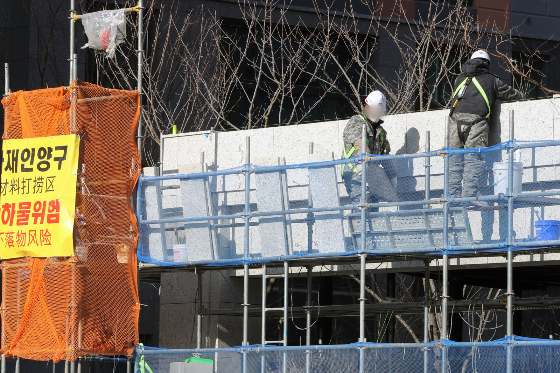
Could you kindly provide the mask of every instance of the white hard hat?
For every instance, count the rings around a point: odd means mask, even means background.
[[[479,51],[474,52],[470,59],[473,59],[480,58],[488,60],[490,62],[491,60],[489,55],[486,51],[482,50],[477,50]]]
[[[365,102],[368,106],[373,107],[377,107],[382,109],[384,114],[386,111],[386,99],[384,95],[384,94],[379,91],[373,91],[366,97]]]

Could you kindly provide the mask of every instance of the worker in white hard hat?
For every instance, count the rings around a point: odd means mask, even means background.
[[[491,61],[489,54],[483,50],[475,51],[469,60],[462,65],[462,72],[457,78],[455,82],[451,109],[449,114],[451,118],[450,137],[450,148],[480,148],[487,147],[493,106],[496,100],[509,101],[524,99],[524,95],[506,84],[498,77],[489,72]],[[476,196],[485,177],[483,155],[478,151],[477,153],[453,154],[450,158],[449,192],[452,197],[471,197]]]
[[[347,159],[361,155],[365,152],[375,155],[385,155],[390,153],[390,146],[385,129],[381,125],[385,122],[381,119],[386,113],[386,97],[379,91],[373,91],[366,97],[363,112],[350,118],[343,132],[343,157]],[[390,201],[397,201],[397,169],[392,161],[382,159],[369,162],[367,171],[368,195],[367,203],[376,203],[381,200]],[[342,166],[342,175],[348,193],[353,204],[358,205],[361,201],[362,164],[349,163]],[[367,135],[367,149],[362,149],[362,131],[365,124]]]

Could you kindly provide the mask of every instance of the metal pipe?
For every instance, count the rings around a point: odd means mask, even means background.
[[[311,345],[311,318],[312,296],[312,276],[313,266],[307,266],[307,285],[306,316],[306,345]]]
[[[202,272],[198,270],[197,277],[198,284],[197,297],[197,349],[201,349],[202,327],[202,286]]]
[[[308,251],[310,254],[313,250],[313,220],[314,216],[312,212],[308,212],[306,217],[307,221],[308,235]],[[308,185],[308,207],[309,209],[313,208],[311,188]],[[309,155],[313,154],[314,149],[313,148],[313,142],[309,142]]]
[[[138,124],[137,131],[137,147],[139,152],[140,162],[142,164],[143,131],[142,108],[143,86],[142,76],[143,60],[144,51],[143,48],[144,34],[143,27],[144,4],[144,0],[139,0],[138,5],[138,44],[137,57],[138,61],[137,70],[137,88],[139,93],[140,105],[140,111]],[[160,158],[160,163],[162,160]]]
[[[266,306],[267,274],[267,266],[264,262],[262,269],[262,296],[261,319],[262,317],[261,324],[261,344],[265,346],[266,340]]]
[[[128,7],[130,8],[125,8],[123,9],[125,13],[135,12],[139,11],[140,8],[138,7]],[[82,15],[75,14],[73,18],[75,20],[80,20],[82,19]]]
[[[361,207],[358,205],[349,205],[347,206],[337,206],[307,209],[308,208],[261,212],[253,212],[248,214],[249,218],[267,216],[286,215],[290,215],[302,213],[315,212],[340,211],[352,210]],[[214,216],[209,216],[186,218],[160,219],[146,220],[141,220],[140,224],[145,225],[154,224],[201,221],[214,220],[234,219],[243,218],[245,213],[226,215]],[[403,206],[420,205],[426,204],[427,201],[431,204],[441,204],[441,200],[437,199],[437,200],[424,201],[402,202],[375,204],[370,204],[367,206],[374,207],[378,206],[383,207]]]
[[[284,308],[283,315],[284,319],[283,328],[283,345],[286,346],[288,345],[288,301],[289,295],[288,297],[289,287],[289,262],[284,260],[284,303],[283,301]]]
[[[71,85],[73,81],[73,70],[74,72],[73,66],[75,50],[75,19],[74,21],[75,13],[75,0],[70,0],[70,35],[69,58],[69,63],[70,61],[69,70],[69,84]]]
[[[307,266],[307,289],[306,310],[306,345],[309,346],[311,345],[311,317],[312,295],[312,274],[313,266]],[[306,351],[306,373],[310,373],[311,363],[310,355],[310,351]]]
[[[425,293],[424,300],[424,335],[423,342],[428,343],[430,338],[429,337],[429,294],[430,286],[429,287],[430,272],[429,265],[430,261],[425,259],[425,283],[424,289]],[[428,364],[429,359],[428,356],[428,349],[424,349],[424,373],[426,373],[429,371]]]
[[[368,158],[367,137],[366,123],[364,122],[362,129],[362,145],[363,157],[362,164],[361,197],[361,225],[360,229],[361,233],[360,240],[360,292],[359,335],[359,342],[365,342],[365,303],[366,299],[365,294],[366,270],[366,255],[365,253],[367,249],[366,242],[366,210],[368,205],[367,202],[367,162]],[[360,360],[359,369],[360,373],[364,373],[365,363],[363,347],[360,350]]]
[[[430,191],[431,187],[430,182],[431,164],[429,155],[425,159],[425,200],[429,200],[430,198]],[[426,131],[425,153],[430,152],[430,131]],[[428,206],[425,207],[428,208]]]
[[[244,238],[244,259],[246,262],[249,258],[249,248],[250,240],[249,242],[250,226],[250,177],[251,171],[250,164],[251,160],[250,155],[250,137],[247,135],[246,141],[245,168],[244,166],[245,178],[245,200],[244,213],[245,217]],[[249,301],[248,297],[249,285],[249,268],[248,264],[244,264],[244,292],[243,296],[244,300],[243,307],[244,312],[243,315],[243,346],[248,346],[248,313]],[[243,373],[247,372],[247,354],[246,350],[243,350]]]
[[[82,373],[82,358],[78,358],[77,367],[78,365],[77,372],[78,373]],[[127,368],[128,366],[128,361],[127,363]]]
[[[75,53],[73,56],[73,63],[72,68],[73,66],[73,73],[72,71],[73,76],[73,80],[76,80],[78,77],[78,54]]]
[[[514,294],[513,285],[513,259],[512,246],[514,243],[513,216],[514,211],[513,200],[514,187],[513,180],[514,150],[513,146],[515,142],[514,135],[514,111],[510,109],[509,116],[509,137],[510,145],[508,149],[508,232],[507,271],[507,337],[513,337],[513,298]],[[512,356],[511,345],[508,343],[507,354],[507,367],[506,372],[511,373],[512,371]]]
[[[266,263],[263,263],[262,272],[262,289],[261,312],[261,344],[264,346],[266,343],[266,311],[267,277],[267,267]],[[261,357],[261,373],[265,373],[266,369],[266,358],[264,354]]]
[[[387,282],[386,284],[387,300],[395,299],[395,281],[396,277],[395,273],[387,273]],[[395,324],[394,320],[395,320],[391,313],[386,314],[387,320],[387,329],[386,333],[387,339],[387,343],[394,343]]]
[[[283,314],[283,339],[282,337],[283,342],[283,346],[288,346],[288,301],[289,295],[288,297],[289,289],[289,262],[284,260],[284,291]],[[287,354],[288,353],[284,352],[283,357],[283,372],[286,373],[287,371]]]
[[[5,97],[9,96],[9,64],[5,62]],[[6,373],[6,356],[2,353],[0,363],[0,373]],[[3,321],[1,324],[1,345],[5,347],[5,324]],[[5,309],[5,301],[2,304],[2,314],[4,321],[6,316]],[[2,283],[5,284],[5,272],[7,271],[2,271]],[[4,288],[6,288],[2,285],[2,299],[5,300]]]
[[[9,64],[7,63],[5,63],[5,97],[9,96],[10,90],[9,71]]]
[[[18,357],[16,358],[15,369],[15,373],[20,373],[20,357]]]
[[[132,358],[133,357],[129,356],[127,358],[127,373],[132,373],[133,363]]]
[[[448,315],[448,269],[449,261],[447,252],[449,243],[448,241],[449,213],[449,204],[448,199],[450,198],[449,191],[449,166],[450,162],[449,145],[449,139],[450,119],[447,115],[446,119],[445,134],[444,172],[444,195],[443,218],[443,248],[444,252],[443,259],[443,274],[442,279],[443,283],[442,290],[442,313],[441,317],[442,321],[441,339],[448,339],[447,323]],[[447,349],[444,345],[442,349],[442,363],[441,372],[446,372],[447,364]]]

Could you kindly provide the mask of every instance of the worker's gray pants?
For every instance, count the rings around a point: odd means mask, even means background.
[[[345,170],[342,176],[348,194],[350,198],[353,205],[361,205],[362,189],[362,177],[361,173],[354,172],[351,170]],[[366,194],[367,198],[366,203],[370,204],[379,202],[375,195],[368,190],[366,190]],[[378,208],[370,208],[370,211],[375,212],[379,210]],[[346,169],[350,168],[347,164]]]
[[[472,197],[476,196],[480,189],[481,182],[487,178],[484,158],[482,153],[477,152],[471,153],[459,153],[451,154],[450,158],[449,181],[449,191],[451,197]],[[489,128],[488,121],[484,119],[476,122],[471,126],[464,145],[460,140],[457,129],[457,119],[461,124],[468,125],[468,121],[474,119],[469,117],[461,118],[466,114],[457,114],[452,117],[450,123],[450,148],[482,148],[488,146],[488,138]]]
[[[398,201],[398,196],[396,186],[398,171],[393,161],[389,160],[383,160],[381,161],[369,161],[366,174],[367,182],[366,196],[367,196],[366,204],[377,203],[381,200],[384,201]],[[362,184],[361,164],[355,165],[346,165],[342,176],[349,196],[353,204],[358,205],[361,203]],[[370,211],[378,211],[378,208],[369,208]],[[351,167],[355,167],[357,172],[353,171]]]

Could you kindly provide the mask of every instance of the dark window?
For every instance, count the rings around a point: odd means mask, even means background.
[[[460,74],[462,61],[456,50],[452,50],[446,58],[437,57],[434,62],[427,69],[425,87],[418,87],[423,90],[423,105],[425,106],[427,101],[431,99],[429,109],[439,109],[447,107],[453,93],[453,87],[456,77]],[[420,99],[418,96],[416,104],[416,110],[420,110]]]
[[[546,86],[547,66],[548,57],[542,56],[529,55],[525,53],[513,51],[512,58],[518,69],[526,73],[529,79],[539,83],[543,86]],[[547,96],[542,89],[535,83],[518,74],[514,73],[512,75],[512,86],[526,94],[527,98],[534,99]]]
[[[251,125],[259,127],[273,125],[282,125],[313,121],[324,121],[350,117],[355,114],[349,99],[355,99],[349,80],[359,88],[359,93],[364,96],[372,89],[366,73],[353,58],[354,53],[349,50],[349,46],[340,39],[333,38],[331,45],[332,56],[323,58],[315,48],[306,48],[299,58],[299,64],[291,64],[285,58],[285,51],[297,51],[303,42],[296,37],[284,38],[281,45],[279,39],[275,39],[265,47],[265,53],[270,62],[261,64],[261,48],[253,43],[247,43],[249,32],[247,26],[230,21],[223,26],[222,58],[232,58],[237,61],[243,60],[237,71],[240,81],[235,87],[228,105],[227,120],[239,128],[245,128],[250,109],[253,116],[269,111],[269,117]],[[377,65],[374,53],[375,38],[358,37],[362,62],[372,71]],[[279,85],[274,76],[278,76],[278,72],[271,70],[288,65],[292,67],[283,78],[289,84],[289,91],[284,92],[281,99],[274,97],[274,92]],[[343,66],[348,78],[344,77],[339,66]],[[326,88],[335,84],[339,91]],[[331,85],[324,82],[331,79]],[[257,35],[257,41],[263,35]],[[222,66],[229,65],[223,61]],[[297,36],[302,33],[292,33]]]

